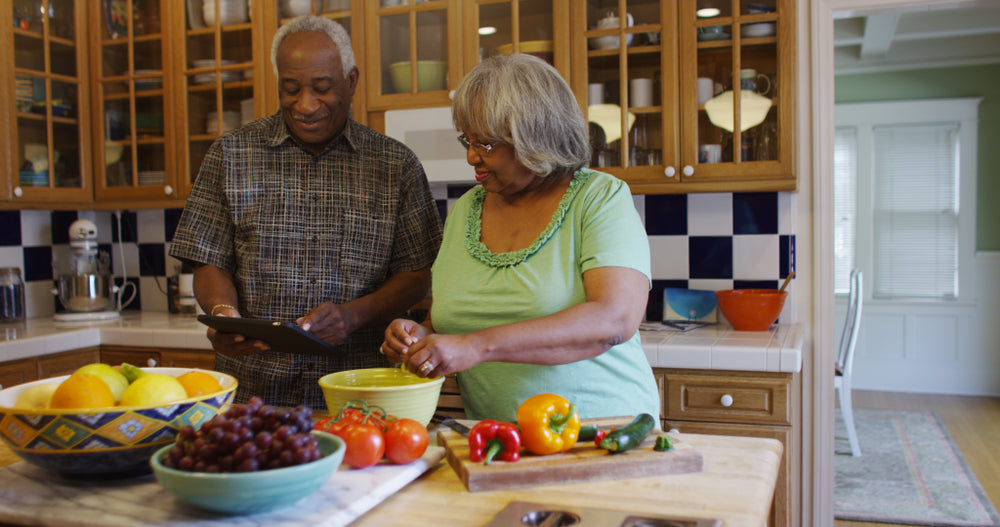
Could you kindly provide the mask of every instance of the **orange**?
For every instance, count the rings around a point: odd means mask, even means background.
[[[59,385],[53,393],[48,406],[54,409],[78,409],[115,407],[115,397],[110,387],[98,376],[83,373],[71,375]]]
[[[176,378],[184,388],[188,397],[192,397],[214,393],[222,390],[220,383],[211,375],[205,372],[196,370],[185,373]]]

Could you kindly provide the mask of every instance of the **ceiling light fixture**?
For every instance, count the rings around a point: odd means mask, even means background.
[[[497,32],[497,28],[492,26],[483,26],[478,29],[478,35],[485,36],[494,34]]]
[[[703,8],[696,11],[696,16],[700,18],[707,18],[719,16],[721,12],[719,8]]]
[[[741,90],[740,109],[740,128],[741,132],[761,124],[765,119],[772,104],[772,100],[749,90]],[[710,121],[716,126],[733,133],[735,127],[734,110],[734,99],[732,90],[727,90],[705,103],[704,107]]]

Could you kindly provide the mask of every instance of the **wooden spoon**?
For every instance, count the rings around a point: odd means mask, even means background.
[[[791,271],[786,277],[786,278],[780,287],[778,291],[779,293],[784,291],[785,289],[788,285],[790,281],[794,276],[795,275],[795,271]]]

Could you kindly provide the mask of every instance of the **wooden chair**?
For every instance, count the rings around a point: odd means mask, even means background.
[[[853,417],[851,391],[854,354],[861,321],[862,309],[863,286],[862,273],[860,269],[853,269],[850,276],[850,291],[846,317],[839,345],[835,368],[835,388],[838,392],[840,409],[847,432],[851,450],[852,456],[861,456],[857,434]]]

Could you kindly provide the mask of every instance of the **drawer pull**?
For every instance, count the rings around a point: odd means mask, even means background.
[[[724,394],[720,399],[720,403],[725,407],[729,407],[733,404],[734,400],[732,396],[729,394]]]

